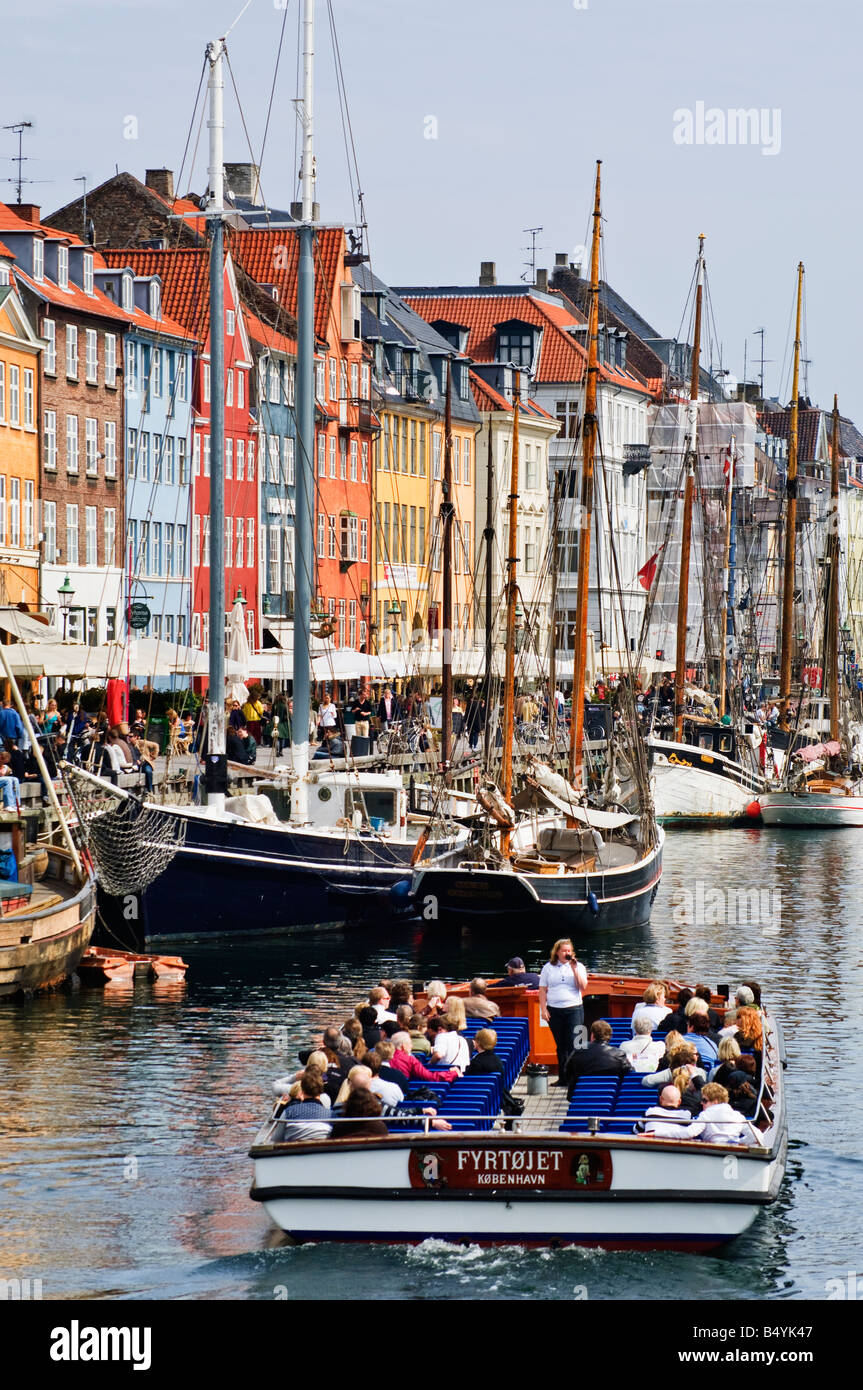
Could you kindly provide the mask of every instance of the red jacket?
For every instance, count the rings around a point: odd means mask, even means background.
[[[395,1052],[389,1064],[410,1080],[420,1080],[442,1082],[449,1082],[457,1078],[459,1072],[455,1069],[431,1071],[426,1068],[415,1055],[400,1050]]]

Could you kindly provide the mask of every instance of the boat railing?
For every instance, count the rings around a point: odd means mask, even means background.
[[[322,1115],[320,1121],[305,1122],[332,1125],[331,1138],[337,1138],[339,1128],[347,1124],[354,1126],[383,1118],[389,1129],[389,1138],[396,1139],[403,1133],[407,1136],[469,1133],[474,1138],[497,1137],[504,1133],[517,1135],[521,1138],[559,1136],[561,1132],[574,1138],[587,1136],[596,1139],[622,1141],[630,1139],[640,1142],[660,1137],[634,1129],[639,1116],[590,1115],[490,1117],[486,1114],[415,1114],[404,1113],[375,1117],[355,1117]],[[258,1134],[254,1145],[278,1145],[304,1141],[285,1141],[279,1137],[279,1130],[286,1123],[284,1115],[269,1120]],[[743,1136],[733,1137],[727,1142],[766,1150],[765,1138],[752,1120],[746,1120]],[[686,1126],[700,1118],[667,1114],[657,1123]],[[619,1123],[624,1120],[631,1121],[630,1131],[602,1131],[601,1123],[611,1121]],[[739,1128],[740,1120],[710,1120],[711,1125]],[[436,1119],[445,1120],[450,1128],[444,1131],[433,1124]]]

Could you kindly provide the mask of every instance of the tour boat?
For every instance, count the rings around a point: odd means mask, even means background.
[[[521,1074],[527,1062],[554,1065],[555,1051],[550,1032],[540,1019],[538,992],[521,988],[490,989],[489,994],[501,1007],[501,1017],[490,1024],[470,1019],[467,1032],[493,1026],[508,1088],[525,1097],[524,1114],[507,1120],[500,1112],[500,1077],[464,1077],[439,1088],[438,1114],[452,1125],[451,1131],[431,1130],[428,1115],[391,1119],[388,1137],[334,1136],[324,1140],[284,1142],[278,1104],[253,1143],[254,1180],[250,1195],[292,1241],[419,1243],[428,1238],[485,1245],[593,1246],[611,1249],[713,1250],[740,1236],[779,1195],[786,1164],[787,1128],[783,1083],[784,1053],[780,1027],[769,1014],[763,1014],[764,1050],[758,1108],[740,1143],[652,1137],[634,1130],[640,1116],[657,1101],[658,1091],[642,1086],[640,1078],[584,1077],[569,1103],[562,1087],[541,1095],[526,1094]],[[607,1016],[617,1043],[629,1034],[629,1018],[649,981],[592,974],[585,1000],[586,1021]],[[714,1008],[725,1008],[728,994],[714,995]]]

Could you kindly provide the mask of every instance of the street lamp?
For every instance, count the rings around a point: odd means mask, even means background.
[[[68,617],[75,592],[68,575],[67,575],[58,590],[58,594],[63,615],[63,641],[67,641],[67,627]]]
[[[393,631],[393,650],[397,649],[399,642],[400,623],[403,615],[401,605],[398,601],[394,600],[388,605],[387,611],[390,618],[390,625]]]

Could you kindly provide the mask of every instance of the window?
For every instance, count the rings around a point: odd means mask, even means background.
[[[354,561],[358,560],[358,516],[342,513],[340,520],[341,559]]]
[[[0,422],[5,421],[6,415],[6,401],[5,378],[5,363],[0,359]]]
[[[294,363],[285,363],[285,379],[286,401],[289,406],[295,405],[295,382],[296,368]]]
[[[186,614],[181,614],[177,616],[177,643],[180,645],[186,645]]]
[[[78,532],[78,505],[66,504],[66,552],[65,561],[67,565],[74,566],[79,563]]]
[[[98,566],[97,541],[97,527],[98,511],[96,507],[86,506],[85,511],[85,564],[89,566]]]
[[[279,403],[281,397],[280,382],[280,367],[277,361],[270,359],[269,365],[268,382],[268,389],[269,399],[271,403]]]
[[[78,445],[78,416],[69,414],[66,419],[66,468],[68,474],[77,474],[79,470]]]
[[[85,417],[85,466],[87,475],[95,477],[98,473],[98,420],[93,417]]]
[[[439,519],[435,518],[433,522],[431,537],[432,563],[432,567],[435,572],[441,572],[442,564],[440,529]]]
[[[433,480],[440,480],[442,475],[441,470],[442,444],[440,432],[434,431],[432,436],[433,444]]]
[[[44,561],[50,564],[55,562],[57,554],[56,509],[57,503],[45,501],[42,505],[44,557]]]
[[[20,478],[10,478],[10,487],[9,523],[10,537],[10,544],[14,547],[20,547],[21,541],[21,511]]]
[[[156,575],[161,575],[163,571],[162,536],[162,525],[159,521],[152,524],[152,563],[151,572]]]
[[[237,400],[236,402],[238,409],[244,409],[245,403],[245,375],[244,371],[238,368],[236,371],[237,395]]]
[[[339,475],[341,480],[347,480],[347,440],[343,437],[339,439]]]
[[[34,429],[34,374],[32,370],[25,368],[23,375],[24,385],[23,400],[24,410],[23,421],[25,428]]]
[[[233,407],[233,392],[234,378],[232,369],[228,369],[226,383],[226,392],[225,403],[226,407]]]
[[[410,506],[410,536],[408,562],[412,565],[416,564],[416,539],[417,517],[417,508],[414,506]]]
[[[466,437],[463,441],[463,480],[464,484],[469,485],[471,481],[471,440]]]
[[[151,394],[154,398],[162,396],[162,351],[160,347],[155,346],[152,351],[152,359],[150,377],[150,384]]]
[[[98,383],[98,338],[97,331],[92,329],[85,329],[85,364],[86,382],[91,383]]]
[[[200,516],[195,514],[193,520],[193,564],[195,568],[200,567],[201,561],[201,537]]]
[[[339,647],[343,647],[345,643],[345,631],[346,601],[343,597],[338,600],[338,610],[339,614],[338,621],[338,643]]]
[[[498,329],[498,361],[512,364],[518,366],[530,366],[533,356],[533,335],[530,330],[517,327],[507,329]]]
[[[525,486],[526,490],[535,490],[537,486],[537,461],[534,457],[534,448],[529,444],[525,444]]]
[[[20,425],[20,370],[18,366],[10,363],[9,368],[9,423],[16,427]]]
[[[57,281],[59,288],[68,289],[69,282],[68,277],[68,248],[65,246],[58,246],[57,273]]]
[[[225,479],[232,479],[233,473],[233,439],[227,436],[225,442]]]
[[[116,478],[117,474],[117,426],[115,421],[106,421],[104,427],[104,469],[106,478]]]
[[[122,308],[127,311],[132,311],[133,307],[133,285],[132,276],[125,274],[122,278],[121,295]]]
[[[348,377],[347,362],[343,359],[340,363],[339,383],[340,387],[339,398],[344,401],[347,397],[347,385]]]
[[[255,616],[253,610],[247,610],[246,617],[247,634],[250,650],[254,651],[255,645]]]
[[[39,237],[34,237],[33,244],[33,267],[32,272],[34,280],[42,281],[44,277],[44,241]]]
[[[209,651],[209,614],[206,613],[202,615],[202,641],[204,650]]]
[[[57,430],[56,411],[47,409],[44,413],[43,443],[44,466],[46,470],[57,471]]]
[[[452,548],[454,574],[461,574],[461,566],[462,550],[460,529],[461,524],[458,520],[453,518],[451,535],[453,543]],[[457,628],[458,624],[456,619],[455,625]]]
[[[247,548],[246,565],[251,568],[254,568],[255,562],[255,518],[247,518]],[[250,629],[253,637],[253,628]]]
[[[250,439],[248,444],[247,465],[247,479],[250,483],[254,481],[255,461],[255,441]]]
[[[241,438],[236,440],[236,477],[238,481],[244,481],[245,477],[245,440]]]
[[[368,518],[360,518],[360,561],[368,561]]]
[[[328,559],[335,559],[337,552],[337,537],[335,517],[331,515],[328,520]]]
[[[370,369],[368,363],[363,363],[361,367],[361,396],[365,400],[370,398]]]
[[[354,482],[358,481],[358,441],[352,437],[350,444],[350,480]]]
[[[315,395],[318,400],[323,400],[325,391],[325,366],[324,362],[320,360],[316,360],[315,365]]]
[[[457,435],[453,440],[453,479],[455,484],[461,483],[461,438]]]
[[[227,517],[225,523],[225,565],[228,569],[233,566],[233,517]]]
[[[380,504],[378,504],[378,514],[377,519],[380,538],[380,547],[381,553],[387,561],[391,559],[390,546],[390,504],[386,501],[383,505],[383,521],[381,526],[381,519]]]
[[[317,522],[317,554],[319,559],[325,558],[326,540],[326,519],[324,513],[318,513]]]
[[[114,508],[106,508],[103,515],[104,537],[104,565],[111,567],[116,564],[116,512]]]
[[[349,621],[348,644],[351,649],[355,648],[356,642],[357,603],[355,599],[349,600]]]
[[[185,560],[187,537],[187,529],[186,525],[178,525],[176,528],[176,541],[174,553],[174,573],[175,577],[183,575],[185,568]]]
[[[164,574],[169,577],[174,573],[174,533],[175,529],[173,523],[164,523]]]
[[[351,397],[355,399],[359,397],[359,364],[355,361],[350,365],[351,385]]]
[[[177,399],[181,401],[186,401],[187,397],[187,358],[185,353],[178,354],[177,369]]]
[[[203,366],[203,399],[205,403],[210,403],[210,366],[206,362]]]
[[[7,526],[6,482],[6,475],[0,475],[0,544],[5,545],[7,538],[6,530]]]
[[[337,397],[337,362],[336,358],[332,356],[328,358],[329,376],[329,398],[334,401]]]
[[[133,341],[126,339],[126,370],[125,391],[127,395],[138,390],[138,357],[137,346]]]
[[[368,484],[369,478],[369,446],[367,441],[362,441],[362,448],[361,481]]]
[[[226,334],[229,338],[234,335],[235,329],[236,316],[234,311],[230,309],[226,311]]]
[[[164,440],[163,445],[162,468],[162,481],[167,485],[173,485],[175,482],[175,455],[174,450],[175,442],[173,436],[167,435]]]
[[[117,364],[117,335],[106,333],[104,337],[105,367],[105,386],[112,387],[116,386]]]
[[[470,575],[472,567],[471,536],[471,523],[468,521],[464,521],[461,528],[462,530],[463,555],[464,559],[464,570],[465,574]]]
[[[137,429],[129,428],[126,435],[126,471],[129,476],[134,476],[136,464],[137,442]]]
[[[196,433],[193,440],[193,468],[194,476],[197,477],[200,475],[201,458],[201,435]]]
[[[319,433],[317,442],[318,454],[318,473],[319,477],[326,477],[326,436]]]
[[[210,564],[210,519],[208,515],[203,518],[203,565],[208,568]]]
[[[293,437],[286,435],[283,439],[283,464],[284,480],[289,487],[295,485],[295,442]]]
[[[270,436],[268,440],[269,474],[269,483],[278,485],[279,481],[280,469],[279,440],[277,436]]]
[[[56,323],[53,319],[45,318],[43,322],[43,338],[47,345],[45,353],[43,357],[44,369],[46,373],[52,375],[56,375]]]
[[[556,417],[560,425],[559,438],[566,438],[575,439],[578,434],[578,405],[573,401],[556,401]]]
[[[236,565],[238,569],[244,567],[243,540],[243,518],[237,518],[236,523]]]
[[[140,438],[139,461],[139,475],[142,481],[148,482],[150,478],[151,442],[151,437],[149,432],[141,432]]]
[[[150,540],[151,530],[149,521],[142,521],[140,524],[140,556],[137,568],[139,568],[141,573],[146,575],[150,573]]]
[[[211,477],[211,453],[210,436],[208,434],[203,437],[203,473],[204,477]]]
[[[89,252],[85,252],[83,258],[83,286],[85,294],[93,296],[94,291],[94,270],[93,255]]]

